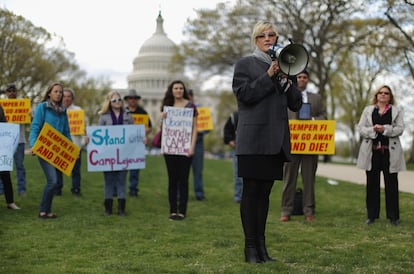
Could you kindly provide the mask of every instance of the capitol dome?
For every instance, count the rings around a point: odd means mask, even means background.
[[[163,19],[160,12],[157,18],[156,32],[150,38],[145,41],[138,52],[138,56],[133,59],[133,71],[128,76],[128,89],[136,89],[143,99],[162,99],[165,91],[170,82],[176,79],[181,79],[183,75],[182,71],[174,73],[170,70],[172,58],[175,52],[176,45],[172,40],[168,38],[163,28]]]

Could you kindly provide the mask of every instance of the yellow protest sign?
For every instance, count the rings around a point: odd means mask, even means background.
[[[24,124],[30,124],[31,122],[31,114],[30,116],[31,104],[30,99],[0,99],[0,103],[3,107],[6,118],[6,119],[9,123]]]
[[[198,116],[197,117],[197,130],[200,131],[208,131],[213,130],[213,123],[210,108],[206,107],[197,107]]]
[[[74,165],[79,155],[80,149],[77,145],[73,143],[62,134],[55,129],[47,123],[45,123],[32,149],[35,154],[43,159],[64,173],[65,175],[70,176]]]
[[[79,109],[77,110],[67,110],[67,114],[69,123],[70,131],[71,135],[85,135],[85,115],[83,110]]]
[[[291,147],[291,154],[335,154],[335,120],[289,120]]]
[[[133,120],[134,120],[134,124],[143,124],[145,125],[145,129],[148,130],[149,126],[149,118],[148,114],[132,114]]]

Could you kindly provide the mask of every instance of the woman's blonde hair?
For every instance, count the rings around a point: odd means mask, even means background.
[[[380,91],[384,88],[388,89],[390,98],[389,103],[389,104],[394,105],[395,103],[395,102],[392,90],[389,85],[383,85],[379,87],[374,94],[372,100],[372,104],[376,105],[378,101],[377,97]]]
[[[276,34],[277,36],[277,32],[276,29],[272,23],[268,21],[260,21],[256,23],[253,29],[253,31],[251,37],[251,41],[254,48],[256,44],[257,35],[258,35],[268,29],[272,29]]]
[[[113,95],[118,95],[120,99],[121,98],[121,94],[117,91],[113,90],[107,94],[101,108],[101,110],[97,113],[101,115],[101,114],[108,113],[111,109],[111,100]],[[124,107],[122,103],[121,108],[121,110],[124,111]]]

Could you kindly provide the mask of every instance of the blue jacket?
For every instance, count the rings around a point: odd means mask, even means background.
[[[59,115],[46,101],[40,103],[36,108],[33,119],[31,124],[29,138],[29,143],[30,147],[33,147],[43,126],[45,122],[54,128],[62,134],[67,138],[72,141],[70,133],[69,124],[66,109],[61,113]]]

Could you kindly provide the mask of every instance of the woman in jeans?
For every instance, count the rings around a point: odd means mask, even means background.
[[[31,149],[33,147],[44,124],[47,123],[66,137],[71,140],[69,125],[66,110],[62,105],[63,91],[63,86],[59,83],[54,83],[49,86],[41,103],[36,108],[30,130],[29,140]],[[52,218],[57,218],[56,214],[52,212],[52,203],[57,183],[59,170],[49,163],[38,156],[38,158],[41,168],[42,168],[46,178],[46,184],[44,188],[38,215],[38,217],[43,219]],[[36,153],[32,150],[32,154]]]

